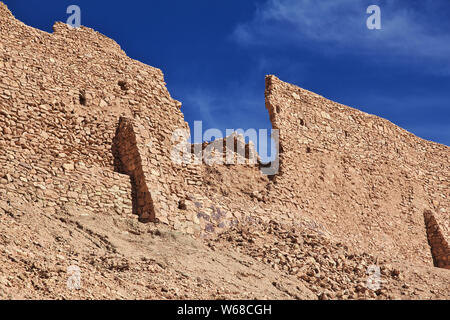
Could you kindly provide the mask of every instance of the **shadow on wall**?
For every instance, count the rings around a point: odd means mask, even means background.
[[[142,166],[142,162],[137,145],[135,133],[133,127],[133,120],[123,117],[121,117],[113,140],[112,151],[114,159],[114,168],[116,172],[130,176],[132,191],[132,199],[133,213],[138,215],[141,222],[157,222],[153,201],[145,180],[144,172]]]
[[[444,237],[434,216],[432,212],[427,209],[424,213],[424,217],[427,235],[435,267],[441,268],[450,269],[450,249],[448,244]]]

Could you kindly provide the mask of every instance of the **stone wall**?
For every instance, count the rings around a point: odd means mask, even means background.
[[[53,172],[48,168],[35,165],[31,167],[23,163],[23,169],[9,165],[3,166],[0,171],[0,199],[6,208],[8,203],[14,203],[21,200],[33,204],[36,208],[41,208],[46,212],[59,215],[69,214],[78,216],[96,214],[127,216],[132,213],[132,195],[129,177],[93,167],[89,168],[81,165],[73,169],[69,168],[61,172]],[[3,164],[4,158],[0,155],[0,160]],[[30,214],[28,211],[22,214]]]
[[[448,239],[449,208],[450,154],[448,147],[423,140],[383,119],[331,101],[311,92],[281,81],[273,75],[266,78],[266,103],[274,128],[280,129],[280,173],[276,178],[270,197],[280,197],[285,203],[292,202],[299,205],[302,215],[306,214],[326,227],[332,234],[337,235],[356,246],[395,257],[400,260],[414,259],[428,263],[432,261],[429,251],[423,218],[423,210],[433,208],[444,237]]]
[[[224,225],[212,218],[201,223],[213,207],[226,213],[229,219],[225,219],[228,225],[236,219],[231,212],[238,210],[237,216],[244,216],[244,208],[251,207],[254,200],[250,195],[255,184],[264,189],[264,178],[255,166],[240,166],[236,172],[227,167],[213,169],[195,165],[174,165],[170,157],[173,146],[172,135],[176,129],[189,129],[180,110],[181,103],[171,98],[166,88],[163,75],[160,70],[128,58],[114,41],[89,28],[69,29],[64,23],[56,23],[52,35],[29,27],[14,18],[5,5],[1,3],[0,18],[0,160],[9,163],[8,169],[2,167],[1,178],[12,171],[21,176],[27,176],[24,166],[36,170],[38,179],[40,172],[38,168],[43,168],[59,179],[64,191],[76,181],[82,166],[111,173],[115,170],[123,174],[120,181],[128,181],[129,189],[137,187],[133,192],[136,213],[140,214],[141,220],[150,221],[156,217],[161,221],[183,230],[196,230],[197,235],[209,233],[213,226]],[[134,176],[125,166],[118,170],[114,165],[114,137],[125,133],[118,131],[120,117],[131,119],[136,142],[123,145],[122,158],[136,158],[126,152],[139,153],[142,171]],[[195,199],[209,205],[203,210],[179,210],[180,202]],[[221,181],[237,183],[238,187],[223,187]],[[227,177],[215,179],[217,171]],[[240,194],[244,188],[247,193],[243,198]],[[66,168],[73,172],[69,179]],[[17,191],[26,194],[34,191]]]
[[[88,28],[70,29],[64,24],[56,23],[51,34],[27,26],[14,18],[4,4],[0,3],[0,184],[1,206],[6,207],[15,201],[33,202],[51,214],[66,212],[73,214],[138,214],[142,221],[158,221],[186,233],[201,237],[212,236],[233,224],[275,220],[295,225],[306,224],[325,234],[329,234],[355,247],[404,261],[430,265],[434,262],[429,249],[423,214],[424,209],[432,209],[443,238],[448,242],[450,153],[448,147],[422,140],[382,119],[336,103],[271,76],[266,78],[266,103],[274,129],[280,129],[280,173],[270,178],[261,173],[259,164],[230,165],[176,164],[171,158],[173,132],[178,129],[190,130],[181,113],[181,103],[173,99],[166,88],[163,73],[159,70],[129,58],[114,41]],[[251,158],[251,147],[247,146],[247,157]]]

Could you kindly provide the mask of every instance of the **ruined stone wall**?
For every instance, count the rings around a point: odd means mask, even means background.
[[[200,145],[186,145],[191,152],[191,163],[181,165],[187,172],[183,196],[180,197],[176,214],[161,218],[166,222],[173,225],[175,229],[202,237],[206,237],[218,233],[235,224],[242,223],[256,223],[262,220],[268,220],[275,212],[270,206],[266,206],[258,192],[266,189],[268,178],[261,173],[257,155],[251,144],[246,144],[242,137],[234,135],[227,138],[216,140],[211,143],[204,143]],[[224,162],[221,164],[209,163],[212,159]],[[236,151],[244,150],[243,156]],[[196,164],[199,160],[201,164]]]
[[[95,189],[104,184],[109,186],[113,181],[103,181],[103,173],[116,177],[121,174],[121,178],[116,180],[118,188],[123,188],[122,182],[128,181],[127,195],[131,189],[135,213],[144,221],[153,221],[155,217],[184,231],[199,235],[224,224],[225,219],[228,226],[235,218],[231,211],[237,208],[243,213],[248,196],[243,201],[235,201],[242,187],[238,187],[229,192],[214,175],[215,171],[196,165],[175,165],[170,158],[173,146],[172,135],[176,129],[189,129],[180,110],[181,103],[171,98],[166,88],[163,75],[160,70],[130,59],[114,41],[88,28],[70,29],[63,23],[56,23],[52,35],[29,27],[14,18],[5,5],[0,4],[0,162],[9,164],[1,169],[0,178],[13,174],[18,177],[6,187],[2,183],[0,193],[13,186],[28,199],[32,199],[37,191],[34,185],[42,182],[40,167],[57,179],[62,187],[55,187],[50,184],[46,187],[64,199],[71,185],[83,185],[82,191]],[[257,169],[243,167],[236,172],[227,168],[217,169],[238,179],[224,178],[229,183],[245,184],[248,194],[256,175],[262,179]],[[204,203],[205,208],[193,210],[179,210],[180,202],[189,199]],[[120,169],[114,166],[114,136],[121,140],[116,144],[122,152]],[[121,116],[131,120],[127,130],[134,133],[117,135]],[[136,154],[140,154],[141,170],[136,176],[127,169],[135,165]],[[89,180],[87,176],[84,180],[81,167],[101,173]],[[27,182],[17,182],[27,175]],[[221,212],[215,219],[211,217],[217,211]],[[136,178],[142,179],[136,189]],[[46,207],[47,203],[43,200],[39,205]],[[86,207],[97,205],[83,202]],[[128,194],[124,199],[125,204],[129,199]],[[28,170],[35,172],[30,177]],[[63,204],[57,203],[55,209]]]
[[[170,210],[168,202],[172,194],[171,185],[182,185],[183,178],[177,174],[179,169],[172,166],[170,159],[170,138],[174,128],[187,128],[180,110],[180,103],[172,99],[167,91],[161,71],[128,58],[115,42],[88,28],[70,30],[65,24],[56,23],[53,35],[28,27],[15,19],[2,3],[1,8],[0,41],[0,101],[1,147],[0,156],[15,162],[17,170],[22,170],[18,163],[22,162],[31,167],[42,167],[62,177],[66,176],[64,166],[77,168],[78,162],[90,167],[100,167],[113,173],[112,141],[121,115],[134,118],[140,137],[139,149],[144,158],[144,165],[152,168],[149,182],[153,187],[152,191],[164,210]]]
[[[425,209],[433,210],[446,238],[448,238],[449,207],[450,153],[448,147],[420,139],[388,121],[333,102],[311,92],[281,81],[272,75],[266,78],[266,101],[273,126],[280,129],[280,174],[276,177],[272,197],[280,197],[285,202],[293,202],[299,206],[299,215],[307,213],[315,220],[321,223],[332,233],[348,240],[356,246],[379,252],[405,260],[412,259],[432,263],[422,214]]]

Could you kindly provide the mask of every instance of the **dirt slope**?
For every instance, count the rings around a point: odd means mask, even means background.
[[[20,202],[7,204],[0,201],[0,252],[0,294],[3,299],[354,299],[448,299],[450,291],[448,271],[443,269],[394,264],[366,253],[355,252],[343,244],[335,242],[309,229],[286,227],[274,222],[252,227],[236,227],[211,240],[199,240],[173,230],[164,225],[144,224],[137,222],[135,216],[118,217],[75,215],[63,212],[48,214]],[[366,284],[368,276],[366,270],[371,263],[381,266],[382,286],[380,291],[367,290]],[[66,285],[68,277],[67,269],[72,264],[81,268],[81,290],[69,290]]]

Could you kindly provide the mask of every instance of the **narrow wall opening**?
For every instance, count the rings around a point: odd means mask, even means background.
[[[132,201],[133,213],[139,216],[139,221],[146,223],[147,222],[157,222],[152,198],[147,186],[144,173],[142,166],[142,160],[137,145],[136,137],[133,126],[133,120],[121,116],[113,142],[112,149],[114,160],[114,167],[116,172],[130,176],[130,180],[132,188]]]
[[[435,267],[441,268],[450,269],[450,249],[448,243],[445,239],[437,222],[433,213],[427,209],[424,213],[424,218],[426,229],[428,241],[431,251]]]

